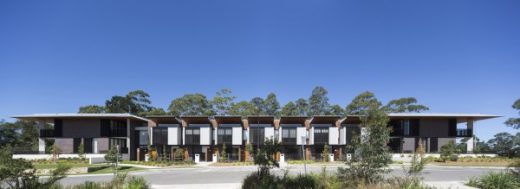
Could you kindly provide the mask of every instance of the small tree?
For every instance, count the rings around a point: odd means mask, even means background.
[[[227,154],[226,149],[227,151],[226,147],[225,142],[222,146],[220,154],[220,161],[224,162],[225,161],[227,160]]]
[[[327,162],[330,160],[328,159],[329,153],[329,147],[328,145],[324,145],[324,148],[321,155],[323,159],[322,160],[322,161]]]
[[[79,158],[84,159],[85,159],[84,143],[82,140],[80,144],[78,147],[78,154]]]
[[[277,161],[276,161],[274,157],[275,153],[279,151],[280,147],[278,141],[270,139],[266,139],[263,146],[261,146],[257,153],[255,155],[254,161],[255,165],[258,165],[258,173],[260,177],[264,176],[269,175],[270,171],[270,169],[275,167],[279,167],[279,165]]]
[[[56,143],[54,143],[51,149],[51,153],[53,154],[53,160],[56,161],[59,157],[59,153],[60,155],[62,151]]]
[[[116,146],[112,146],[107,152],[105,156],[104,157],[107,162],[111,163],[114,173],[115,176],[117,173],[118,166],[119,156],[118,150]]]
[[[418,175],[424,168],[425,163],[424,160],[425,149],[424,148],[423,143],[424,142],[420,141],[418,147],[413,155],[411,163],[411,165],[408,171],[408,175],[414,177]]]
[[[362,131],[360,136],[354,136],[353,138],[351,147],[354,152],[351,160],[346,162],[349,168],[339,168],[338,171],[340,179],[344,180],[347,187],[351,188],[355,188],[360,185],[366,184],[375,183],[383,179],[382,174],[389,171],[385,168],[391,160],[391,156],[387,145],[390,138],[390,130],[387,126],[389,120],[385,112],[380,107],[380,103],[370,103],[363,112],[360,125]]]
[[[452,140],[450,140],[447,144],[443,145],[440,150],[440,156],[442,161],[445,162],[448,160],[455,161],[458,159],[457,150],[457,148],[454,141]]]

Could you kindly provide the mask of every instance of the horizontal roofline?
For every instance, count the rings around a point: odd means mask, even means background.
[[[148,119],[131,114],[127,113],[41,113],[43,114],[38,114],[18,115],[12,116],[12,118],[23,119],[34,119],[43,118],[41,119],[48,118],[131,118],[143,121],[149,121]]]

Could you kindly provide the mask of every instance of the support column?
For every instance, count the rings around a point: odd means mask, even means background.
[[[305,155],[306,155],[305,160],[311,160],[311,151],[310,146],[306,146],[305,151],[306,152]]]
[[[474,121],[473,119],[468,119],[467,122],[467,129],[470,135],[466,143],[467,147],[467,153],[473,153],[474,145],[473,129],[473,125]]]
[[[38,149],[39,153],[45,153],[45,143],[44,139],[39,137],[38,139]],[[37,120],[38,136],[39,136],[40,130],[45,128],[45,121],[43,120],[39,120],[38,122]]]

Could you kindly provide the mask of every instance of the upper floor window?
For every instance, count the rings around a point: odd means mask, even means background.
[[[250,130],[250,143],[255,144],[263,144],[263,143],[265,139],[265,128],[263,127],[251,127]]]
[[[223,128],[219,128],[217,131],[217,140],[219,144],[231,144],[232,142],[232,127]]]
[[[282,131],[282,142],[285,144],[296,144],[296,128],[283,128]]]
[[[190,145],[196,145],[200,144],[200,128],[186,128],[185,133],[185,144]]]
[[[328,144],[329,132],[329,128],[327,127],[315,127],[314,130],[314,143],[317,144]]]

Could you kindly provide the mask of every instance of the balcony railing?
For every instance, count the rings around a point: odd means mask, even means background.
[[[471,137],[473,135],[472,130],[473,129],[457,129],[457,137]]]
[[[54,137],[54,130],[52,129],[41,129],[40,132],[40,137]]]

